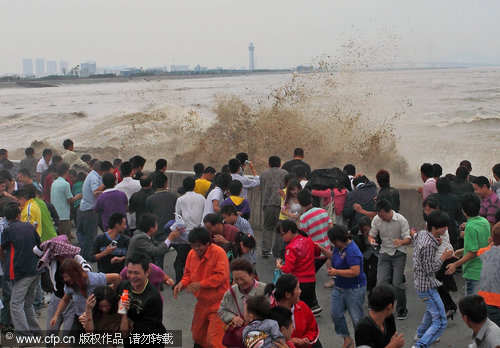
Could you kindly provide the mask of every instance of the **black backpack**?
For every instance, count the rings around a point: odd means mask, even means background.
[[[312,189],[321,190],[337,188],[340,189],[344,187],[347,188],[351,186],[350,181],[348,175],[340,169],[336,167],[329,169],[317,169],[312,172],[309,180],[305,188],[309,190],[314,190]]]

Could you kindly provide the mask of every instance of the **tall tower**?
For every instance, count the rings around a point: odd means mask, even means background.
[[[249,48],[248,46],[249,52],[249,70],[255,70],[254,55],[254,47],[253,43],[250,43]]]

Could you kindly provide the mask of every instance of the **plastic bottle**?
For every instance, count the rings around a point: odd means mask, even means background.
[[[127,290],[123,290],[123,292],[120,298],[119,305],[118,313],[121,314],[126,314],[127,312],[126,308],[124,307],[123,302],[127,301],[129,298],[129,291]]]

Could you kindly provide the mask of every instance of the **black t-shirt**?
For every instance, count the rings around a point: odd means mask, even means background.
[[[142,188],[140,191],[136,192],[131,196],[129,201],[129,205],[131,212],[135,212],[136,214],[136,221],[139,221],[141,216],[145,213],[147,212],[146,207],[146,199],[151,195],[154,193],[154,189],[148,189]]]
[[[167,222],[175,218],[175,207],[177,199],[177,195],[173,193],[166,191],[157,191],[146,199],[146,206],[147,212],[153,214],[157,217],[158,221],[158,232],[154,235],[154,239],[162,241],[166,238],[160,235],[163,231],[163,229]]]
[[[392,208],[395,212],[399,213],[400,207],[400,197],[399,192],[397,189],[390,187],[383,187],[385,188],[381,188],[379,192],[377,197],[377,201],[384,199],[389,201],[391,204]]]
[[[134,292],[129,279],[121,282],[118,288],[118,293],[120,296],[125,288],[129,291],[130,307],[127,314],[129,319],[133,321],[133,329],[132,333],[149,334],[161,334],[167,332],[162,322],[163,314],[163,303],[159,292],[155,287],[148,283],[143,292],[139,294]],[[124,344],[125,347],[134,347],[130,343],[128,338],[126,338]]]
[[[123,269],[125,265],[125,260],[121,262],[112,264],[110,260],[114,257],[119,257],[126,256],[128,247],[130,242],[130,237],[121,234],[116,239],[117,243],[117,247],[111,255],[107,255],[97,261],[98,271],[104,273],[120,273]],[[107,233],[100,234],[95,237],[94,240],[91,252],[90,251],[89,261],[96,262],[95,255],[105,250],[107,246],[111,244],[112,240],[111,240]]]
[[[311,173],[311,169],[309,165],[305,162],[299,159],[292,159],[283,164],[282,169],[284,169],[290,173],[291,173],[293,168],[298,165],[301,165],[305,167],[307,171],[307,175],[306,178],[309,179]]]
[[[371,318],[369,315],[361,319],[358,323],[355,330],[355,340],[356,346],[367,346],[373,348],[382,348],[386,347],[389,343],[396,330],[395,320],[393,315],[385,319],[384,324],[385,332],[383,333],[377,325]]]

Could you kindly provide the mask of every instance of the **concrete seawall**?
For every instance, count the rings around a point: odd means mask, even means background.
[[[407,219],[410,225],[418,230],[425,227],[422,215],[422,199],[416,188],[409,187],[407,188],[398,188],[400,193],[401,209],[400,213]],[[260,188],[250,189],[248,198],[251,205],[251,214],[250,223],[254,229],[261,229],[263,219],[261,205],[261,192]],[[172,192],[176,191],[178,187],[182,186],[182,182],[185,177],[194,175],[194,172],[171,171],[167,171],[168,184]]]

